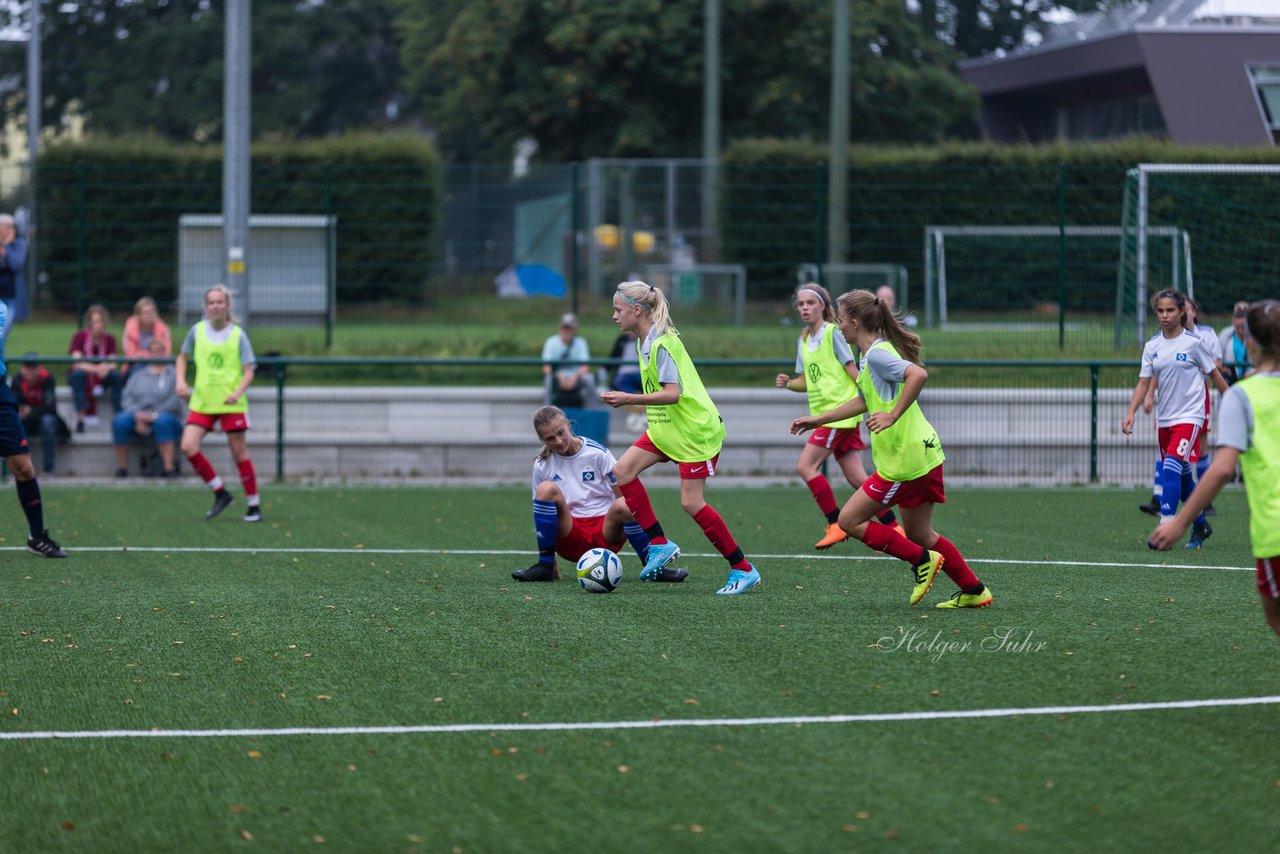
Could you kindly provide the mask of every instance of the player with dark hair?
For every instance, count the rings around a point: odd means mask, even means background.
[[[1192,469],[1198,458],[1198,439],[1206,417],[1204,376],[1221,392],[1226,392],[1227,386],[1204,339],[1190,330],[1186,297],[1174,288],[1157,292],[1151,302],[1161,329],[1144,346],[1139,378],[1121,427],[1123,434],[1132,435],[1136,411],[1143,401],[1154,378],[1160,388],[1156,413],[1159,449],[1162,457],[1162,489],[1160,512],[1163,518],[1176,514],[1179,501],[1186,501],[1194,487]],[[1202,514],[1197,520],[1186,548],[1199,549],[1214,531]]]
[[[5,338],[0,334],[0,457],[4,458],[13,475],[19,502],[27,519],[29,530],[26,549],[33,554],[48,558],[67,558],[66,554],[44,526],[42,497],[34,466],[31,460],[28,439],[20,419],[18,404],[7,382],[3,381],[8,372],[3,350]],[[8,307],[0,300],[0,330],[6,325]]]
[[[1246,311],[1245,341],[1254,371],[1231,387],[1221,400],[1216,435],[1216,451],[1209,469],[1175,516],[1166,516],[1148,539],[1152,549],[1167,550],[1179,541],[1189,526],[1201,519],[1203,510],[1235,476],[1237,462],[1244,474],[1250,517],[1250,540],[1256,563],[1256,580],[1265,616],[1273,631],[1280,636],[1280,427],[1280,327],[1280,300],[1264,300],[1251,304]]]
[[[959,588],[950,598],[938,604],[938,608],[980,608],[991,604],[992,594],[970,568],[955,545],[932,528],[934,504],[946,502],[942,466],[945,456],[936,432],[916,401],[929,376],[920,361],[921,339],[905,328],[888,303],[867,290],[854,290],[838,298],[838,322],[843,336],[863,353],[857,381],[857,396],[830,411],[794,420],[791,429],[795,434],[866,412],[876,472],[868,477],[844,506],[838,519],[841,528],[873,549],[901,559],[913,568],[914,585],[908,604],[915,605],[926,595],[941,568]],[[885,507],[899,506],[906,536],[874,519]]]
[[[1197,335],[1204,341],[1216,366],[1227,380],[1227,374],[1223,364],[1223,351],[1219,338],[1211,326],[1198,322],[1198,308],[1194,300],[1188,296],[1186,302],[1185,328]],[[1197,484],[1210,465],[1206,436],[1210,432],[1212,406],[1209,388],[1206,381],[1204,398],[1205,412],[1204,424],[1197,440],[1196,454],[1198,458],[1194,467],[1194,479]],[[1157,455],[1154,466],[1153,494],[1149,503],[1139,505],[1140,511],[1159,517],[1163,485],[1163,456]],[[1148,415],[1153,411],[1159,382],[1154,378],[1143,400],[1143,412]],[[1217,515],[1211,504],[1205,511],[1206,516]]]
[[[796,377],[780,372],[775,379],[776,387],[807,393],[810,414],[817,414],[832,409],[856,396],[857,360],[837,327],[833,301],[821,284],[807,283],[799,286],[794,295],[795,304],[805,327],[797,342]],[[867,477],[860,453],[867,447],[860,432],[861,415],[816,428],[805,445],[797,463],[797,470],[826,518],[827,528],[815,548],[826,549],[847,539],[849,535],[838,525],[839,507],[830,483],[822,470],[825,460],[834,456],[850,486],[856,489]],[[886,510],[877,517],[883,524],[896,525],[896,518],[892,510]]]

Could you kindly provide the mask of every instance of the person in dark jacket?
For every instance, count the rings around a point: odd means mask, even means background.
[[[66,441],[70,436],[69,427],[56,411],[56,384],[53,375],[39,363],[37,354],[30,352],[25,354],[18,374],[12,378],[11,390],[18,404],[20,418],[24,429],[30,435],[40,437],[42,446],[42,472],[49,475],[54,471],[57,445],[60,441]]]

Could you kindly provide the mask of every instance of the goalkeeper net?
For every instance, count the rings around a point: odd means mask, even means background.
[[[1116,345],[1144,342],[1154,328],[1147,304],[1151,295],[1167,286],[1178,287],[1196,298],[1202,321],[1219,329],[1235,301],[1275,296],[1280,278],[1280,221],[1273,212],[1280,193],[1280,165],[1143,164],[1126,173],[1120,267],[1116,292]],[[1186,281],[1178,279],[1154,235],[1171,226],[1184,230],[1195,245],[1194,293],[1188,265]]]
[[[678,308],[678,317],[689,322],[742,326],[746,323],[747,274],[744,266],[728,264],[647,264],[639,266],[643,281],[663,290],[668,300]]]
[[[924,307],[926,323],[947,328],[985,328],[1033,332],[1066,327],[1075,339],[1093,339],[1105,346],[1114,322],[1120,323],[1119,307],[1114,297],[1123,273],[1126,228],[1122,225],[937,225],[924,227]],[[1148,228],[1149,262],[1170,282],[1187,292],[1192,288],[1191,253],[1188,233],[1174,225],[1159,225]]]

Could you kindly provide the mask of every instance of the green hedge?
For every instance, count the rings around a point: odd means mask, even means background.
[[[1100,144],[1021,145],[947,144],[930,147],[851,147],[849,159],[848,262],[901,264],[907,268],[915,306],[922,297],[924,225],[1121,225],[1126,171],[1139,163],[1280,163],[1280,151],[1270,147],[1259,149],[1195,148],[1137,139]],[[807,140],[746,140],[730,145],[722,158],[719,204],[722,261],[747,265],[754,296],[785,297],[795,285],[795,263],[827,259],[827,145]],[[1024,248],[1008,243],[966,247],[984,281],[966,294],[977,307],[1028,307],[1056,300],[1058,254],[1056,242]],[[1089,247],[1071,246],[1068,302],[1071,307],[1105,310],[1114,299],[1117,247]],[[1155,200],[1164,221],[1185,223],[1186,217],[1164,200]],[[1270,216],[1268,210],[1253,211],[1259,222]],[[966,262],[949,254],[948,264]],[[1202,240],[1196,251],[1209,251]]]
[[[177,221],[182,214],[217,214],[222,208],[222,152],[217,146],[175,145],[152,137],[54,144],[42,153],[38,173],[44,301],[66,310],[97,302],[125,310],[141,295],[153,295],[164,305],[177,301]],[[431,143],[415,136],[359,134],[313,141],[258,143],[251,150],[251,210],[253,214],[336,215],[336,278],[339,300],[418,302],[435,253],[442,185],[440,158]]]

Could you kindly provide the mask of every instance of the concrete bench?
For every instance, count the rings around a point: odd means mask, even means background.
[[[539,387],[463,387],[286,387],[284,397],[284,470],[286,477],[407,477],[492,479],[496,482],[524,482],[538,447],[530,416],[542,404]],[[994,483],[1087,482],[1090,474],[1090,399],[1086,389],[926,389],[921,401],[946,450],[948,481]],[[789,435],[790,421],[807,412],[805,396],[769,387],[711,389],[728,429],[720,464],[721,474],[792,478],[804,437]],[[1149,479],[1155,455],[1154,423],[1141,415],[1134,436],[1126,437],[1118,429],[1131,393],[1124,388],[1099,391],[1098,424],[1098,466],[1102,482],[1143,483]],[[109,476],[113,471],[109,405],[102,407],[102,423],[59,449],[58,472],[72,475]],[[262,383],[250,390],[250,448],[262,477],[275,474],[278,421],[275,387]],[[626,410],[606,410],[609,414],[609,445],[618,456],[639,435]],[[206,453],[221,473],[232,470],[224,439],[216,435],[205,439]],[[59,407],[70,424],[75,422],[68,392],[59,389]],[[658,466],[646,477],[674,480],[673,466]]]

